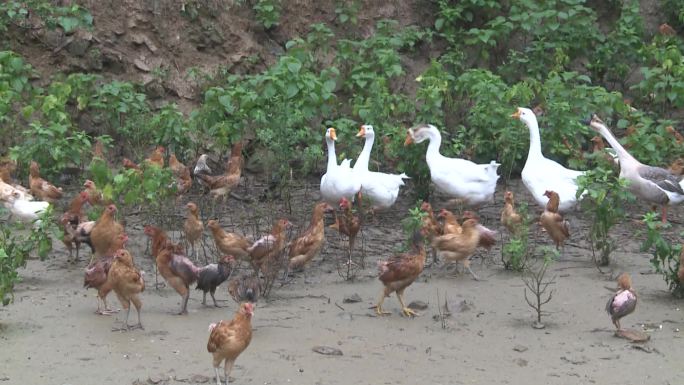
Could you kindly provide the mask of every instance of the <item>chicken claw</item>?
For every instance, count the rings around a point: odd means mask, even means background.
[[[390,312],[383,311],[381,306],[376,306],[376,314],[380,316],[390,315],[392,313]]]
[[[419,316],[420,314],[411,309],[407,307],[406,307],[402,309],[403,314],[408,317],[410,318],[413,316]]]

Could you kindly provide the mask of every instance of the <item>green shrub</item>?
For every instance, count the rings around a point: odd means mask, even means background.
[[[586,190],[586,195],[581,201],[582,211],[588,215],[591,221],[590,233],[593,258],[597,266],[607,266],[610,262],[610,256],[617,247],[617,241],[610,236],[611,228],[625,219],[627,205],[635,200],[634,196],[626,189],[628,181],[620,177],[614,169],[604,161],[603,166],[599,166],[586,172],[585,175],[579,177],[577,194],[578,198]]]
[[[46,259],[52,248],[52,238],[58,234],[57,229],[53,222],[53,215],[52,208],[50,208],[40,216],[41,222],[32,226],[28,235],[18,233],[23,230],[24,226],[20,223],[14,224],[7,222],[0,222],[0,298],[3,306],[9,305],[13,300],[13,291],[15,283],[19,282],[20,278],[17,270],[22,267],[25,267],[31,252],[35,251],[38,257],[42,260]],[[0,211],[4,211],[3,207]]]
[[[643,219],[646,226],[646,239],[641,246],[641,251],[646,251],[651,250],[652,254],[650,261],[656,272],[662,275],[671,293],[678,298],[684,297],[684,283],[679,281],[677,274],[680,264],[680,255],[682,248],[681,242],[672,241],[663,233],[672,227],[669,223],[662,224],[656,212],[649,212],[644,215]]]

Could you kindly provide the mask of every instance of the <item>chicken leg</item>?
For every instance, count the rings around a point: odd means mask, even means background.
[[[140,308],[141,310],[142,305],[141,301],[134,295],[127,303],[125,299],[121,302],[127,305],[124,306],[127,311],[125,319],[121,328],[113,328],[112,331],[128,331],[136,329],[140,329],[144,330],[141,321]],[[130,312],[131,303],[132,301],[136,309],[138,317],[138,323],[134,325],[131,325],[128,323]]]
[[[403,293],[404,289],[401,290],[396,292],[397,297],[402,307],[402,311],[404,315],[410,318],[412,316],[418,316],[419,314],[406,306],[403,299]]]
[[[382,305],[384,301],[385,297],[390,296],[388,295],[392,292],[388,292],[388,289],[385,287],[383,290],[376,306],[376,314],[382,316],[391,314],[391,312],[386,312],[382,310]]]
[[[120,312],[119,311],[118,309],[116,310],[109,309],[106,300],[106,298],[101,298],[98,294],[97,298],[98,308],[95,313],[95,314],[104,315],[110,315],[116,313]],[[104,310],[101,309],[100,304],[100,299],[104,305]]]
[[[622,330],[620,324],[620,320],[618,319],[614,319],[613,322],[617,329],[616,333],[617,332],[620,332]]]
[[[179,315],[184,315],[188,314],[187,307],[188,302],[189,298],[189,290],[185,289],[185,294],[181,294],[183,299],[182,301],[182,305],[181,310],[178,314]]]
[[[235,360],[226,360],[224,366],[224,373],[225,377],[226,385],[230,382],[229,376],[233,368]]]
[[[209,291],[215,307],[222,307],[218,305],[216,300],[215,297],[215,289]],[[203,298],[202,305],[206,305],[206,292],[203,293]]]
[[[474,280],[479,281],[479,277],[473,272],[470,266],[470,260],[466,258],[463,262],[463,265],[466,270],[471,274]]]
[[[131,301],[135,307],[137,312],[138,323],[135,325],[129,326],[128,322],[128,318],[130,311],[130,305],[127,313],[126,320],[126,326],[129,330],[138,329],[138,328],[144,330],[144,328],[141,322],[141,311],[142,303],[138,297],[139,296],[135,295],[131,297]]]

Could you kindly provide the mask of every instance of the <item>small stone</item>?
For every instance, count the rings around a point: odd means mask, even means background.
[[[413,310],[424,310],[428,308],[428,304],[422,301],[418,300],[417,300],[410,303],[409,303],[407,307]]]
[[[135,59],[134,62],[135,67],[142,71],[146,72],[150,72],[151,70],[149,66],[143,61],[139,59]]]
[[[362,298],[357,293],[353,293],[355,294],[348,295],[343,298],[343,303],[354,303],[361,302],[362,300]]]
[[[569,357],[563,356],[562,355],[561,360],[565,361],[574,365],[579,365],[586,364],[588,360],[586,356],[578,357]]]
[[[315,352],[323,355],[342,356],[343,352],[339,349],[333,347],[323,346],[316,346],[311,349]]]
[[[640,343],[645,342],[650,340],[650,335],[640,331],[631,329],[625,329],[616,332],[615,334],[617,337],[624,338],[634,343]]]
[[[513,361],[519,366],[522,367],[526,367],[528,363],[528,361],[524,359],[520,358],[518,358]]]
[[[521,345],[518,344],[513,347],[513,350],[519,352],[524,352],[528,350],[528,347]]]
[[[465,312],[470,310],[475,306],[471,303],[464,299],[460,302],[458,304],[455,309],[456,312]]]
[[[351,321],[353,320],[353,316],[351,313],[347,312],[339,312],[337,316],[342,319],[344,320]]]
[[[191,383],[206,383],[212,380],[211,378],[203,375],[198,374],[194,374],[189,379]]]

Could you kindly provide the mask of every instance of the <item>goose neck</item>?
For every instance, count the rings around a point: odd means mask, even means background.
[[[337,167],[337,162],[335,150],[334,141],[330,138],[326,137],[326,141],[328,153],[328,161],[327,166],[328,170],[331,170]]]
[[[442,156],[439,151],[441,146],[441,140],[442,142],[441,134],[436,130],[428,130],[427,133],[427,137],[429,141],[428,147],[427,149],[426,158],[438,158]]]
[[[369,167],[370,155],[373,146],[374,140],[374,136],[368,135],[365,138],[365,142],[362,150],[358,157],[356,162],[354,165],[353,170],[359,172],[367,172]]]
[[[529,143],[528,159],[533,158],[539,158],[543,157],[541,148],[541,144],[540,133],[538,123],[536,119],[532,119],[525,122],[529,130],[530,144]]]
[[[606,140],[612,148],[616,151],[621,167],[622,168],[628,167],[631,165],[636,164],[638,165],[639,163],[620,143],[617,139],[608,128],[604,125],[598,125],[599,132]]]

